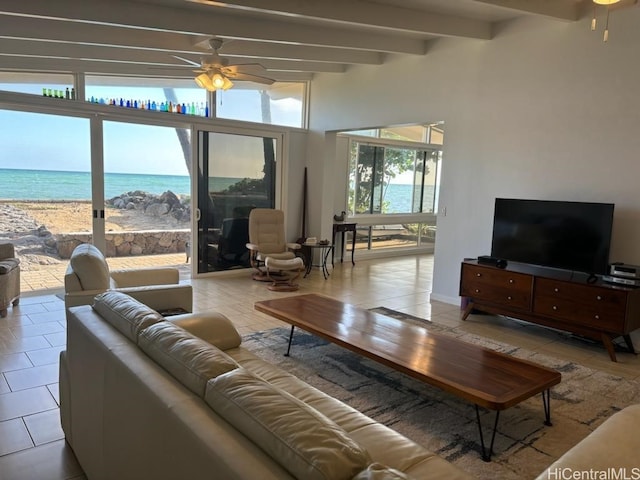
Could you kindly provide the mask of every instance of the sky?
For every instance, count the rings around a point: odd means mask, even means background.
[[[76,171],[90,171],[90,132],[88,119],[17,111],[0,110],[0,144],[4,147],[0,159],[0,168]],[[104,125],[104,140],[105,172],[171,175],[188,175],[183,153],[174,128],[108,121]],[[228,118],[260,121],[258,108],[255,108],[257,93],[251,90],[233,89],[223,93],[219,100],[223,103],[220,111]],[[111,87],[96,87],[87,87],[87,96],[107,101],[117,91],[119,98],[157,100],[158,104],[165,96],[161,88]],[[300,102],[290,99],[272,101],[272,120],[287,125],[298,125],[300,120]],[[202,103],[206,97],[204,90],[197,88],[176,88],[178,101]],[[2,89],[42,95],[42,85],[5,85],[0,85]],[[253,118],[248,118],[247,112],[255,112]],[[225,164],[228,160],[220,159],[219,164]],[[158,115],[178,115],[167,113],[158,113]],[[64,87],[53,85],[54,90]],[[235,162],[231,156],[227,162]],[[248,177],[256,176],[252,171]]]

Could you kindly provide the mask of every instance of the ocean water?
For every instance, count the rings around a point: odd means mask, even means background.
[[[41,201],[80,200],[91,200],[91,174],[87,172],[75,172],[40,170],[4,169],[0,168],[0,200],[37,200]],[[130,191],[139,190],[158,195],[168,190],[179,195],[190,195],[190,181],[188,176],[127,174],[119,173],[105,173],[105,198],[109,199]],[[412,185],[394,184],[388,186],[384,201],[387,206],[385,213],[407,213],[411,211]],[[211,182],[212,191],[220,191],[237,182],[241,178],[214,178]],[[433,187],[427,186],[425,190],[425,197],[433,196]]]
[[[91,174],[87,172],[76,172],[37,170],[5,169],[0,168],[0,199],[17,200],[91,200]],[[114,173],[105,173],[105,198],[109,199],[130,191],[139,190],[155,194],[161,194],[168,190],[180,195],[190,195],[190,180],[188,176],[163,175],[149,175]],[[215,178],[212,183],[213,191],[223,190],[241,179],[235,178]]]

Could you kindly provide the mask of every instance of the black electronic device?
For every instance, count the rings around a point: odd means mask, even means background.
[[[593,274],[608,274],[609,255],[614,208],[613,204],[601,203],[514,199],[496,198],[495,206],[491,256],[511,261]]]
[[[640,266],[620,263],[621,262],[618,262],[610,264],[609,269],[609,275],[618,277],[622,277],[636,280],[640,280]]]
[[[489,265],[494,266],[500,268],[506,268],[507,264],[507,261],[503,259],[491,256],[479,256],[477,259],[477,263],[480,264]]]
[[[617,262],[609,265],[608,275],[602,277],[605,282],[615,284],[637,287],[640,286],[640,266],[620,263],[622,262]]]

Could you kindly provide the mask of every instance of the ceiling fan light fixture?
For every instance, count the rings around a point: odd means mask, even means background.
[[[230,79],[225,76],[224,78],[224,82],[221,88],[223,89],[221,90],[227,90],[234,86],[233,81],[232,83]]]
[[[621,0],[593,0],[594,3],[600,5],[611,5],[619,2]]]
[[[216,73],[211,76],[211,81],[216,89],[219,89],[223,87],[225,82],[225,77],[219,73]]]
[[[211,91],[215,91],[215,88],[213,83],[210,77],[207,73],[201,73],[200,75],[196,76],[194,80],[199,87],[204,88]]]

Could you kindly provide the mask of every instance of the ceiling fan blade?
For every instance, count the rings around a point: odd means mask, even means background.
[[[173,55],[171,56],[182,61],[190,65],[198,67],[201,67],[201,64],[185,58],[179,56]]]
[[[268,85],[274,84],[275,80],[266,77],[238,72],[239,73],[229,74],[228,76],[230,79],[240,81],[247,81]]]
[[[258,64],[236,64],[225,67],[225,71],[231,74],[241,73],[252,74],[260,74],[265,72],[266,70],[262,65]]]

